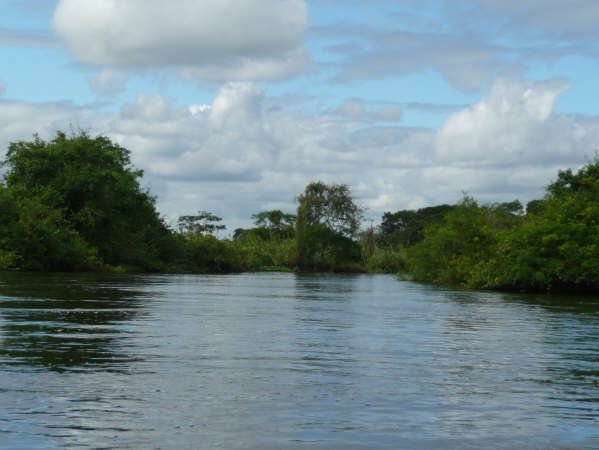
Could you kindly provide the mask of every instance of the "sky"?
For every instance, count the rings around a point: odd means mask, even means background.
[[[30,139],[35,133],[48,140],[59,130],[106,135],[129,150],[135,167],[144,170],[143,184],[157,197],[158,210],[173,224],[178,216],[206,209],[222,217],[229,230],[250,224],[253,213],[269,209],[296,210],[295,199],[312,180],[347,184],[369,220],[378,223],[383,212],[458,202],[466,192],[483,203],[539,198],[560,169],[576,168],[594,159],[599,151],[599,2],[595,0],[155,0],[0,0],[0,154],[11,142]]]

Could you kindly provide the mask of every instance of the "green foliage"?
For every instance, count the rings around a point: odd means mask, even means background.
[[[406,273],[408,269],[406,251],[401,248],[397,250],[392,249],[375,247],[374,252],[365,260],[365,268],[367,272],[374,273],[386,273],[393,274]]]
[[[304,263],[301,270],[320,271],[359,271],[361,256],[361,249],[359,244],[352,239],[332,230],[325,225],[320,223],[316,223],[307,227],[303,233],[302,248]]]
[[[336,233],[349,238],[355,238],[359,230],[362,217],[362,210],[355,202],[352,197],[349,187],[343,184],[334,184],[328,185],[318,180],[307,185],[304,191],[298,198],[302,217],[307,225],[321,224]]]
[[[123,266],[139,268],[143,270],[159,270],[163,264],[162,258],[166,251],[160,246],[167,243],[170,232],[159,217],[152,198],[138,183],[143,173],[131,167],[128,151],[102,136],[93,138],[84,133],[68,137],[60,131],[53,140],[47,142],[39,138],[10,144],[4,163],[8,170],[5,176],[5,188],[11,200],[11,218],[4,231],[5,244],[14,256],[12,260],[18,268],[40,270],[84,270],[101,268],[107,266]]]
[[[277,210],[270,211],[263,211],[252,215],[256,228],[244,229],[239,228],[234,231],[233,238],[233,249],[238,256],[243,270],[252,271],[262,271],[267,270],[286,271],[295,269],[297,249],[294,228],[296,216]]]
[[[292,214],[283,213],[281,210],[271,210],[269,211],[263,211],[253,215],[254,223],[259,231],[265,239],[286,239],[294,237],[296,216]]]
[[[240,263],[244,270],[249,271],[262,271],[267,270],[286,271],[294,269],[296,265],[296,255],[297,251],[295,239],[291,238],[287,239],[266,239],[255,233],[249,233],[237,240],[233,241],[233,248],[235,252],[239,257]]]
[[[68,136],[59,132],[53,140],[47,142],[39,138],[10,144],[4,163],[6,172],[0,187],[0,268],[51,271],[100,270],[183,271],[219,273],[249,270],[279,270],[348,271],[363,270],[409,274],[419,280],[467,287],[542,290],[568,289],[599,290],[599,160],[589,164],[578,171],[560,171],[556,180],[548,186],[545,198],[528,202],[526,212],[519,201],[481,205],[468,196],[455,206],[444,205],[385,214],[378,233],[372,228],[361,234],[358,242],[362,210],[356,205],[347,186],[318,182],[310,183],[298,198],[297,217],[279,210],[263,211],[253,215],[255,228],[235,230],[234,240],[219,240],[212,234],[224,228],[219,217],[205,211],[178,219],[178,233],[170,229],[158,215],[153,197],[139,185],[142,172],[133,168],[127,150],[101,136],[93,138],[84,133]]]
[[[536,204],[531,213],[527,215],[525,222],[502,239],[497,256],[497,264],[498,270],[497,285],[516,288],[541,290],[568,289],[599,290],[599,162],[595,161],[574,174],[571,170],[559,172],[557,180],[547,188],[547,197],[540,203]]]
[[[456,207],[446,214],[443,224],[425,228],[423,240],[409,251],[410,270],[416,279],[441,283],[466,286],[470,284],[474,274],[480,267],[492,255],[495,238],[489,219],[494,216],[488,208],[480,207],[471,197],[466,197]]]
[[[599,162],[594,161],[575,173],[569,170],[559,172],[557,180],[548,186],[545,199],[528,202],[526,215],[519,201],[479,207],[472,199],[467,198],[446,216],[442,224],[425,228],[423,240],[409,251],[409,270],[420,280],[478,288],[534,290],[542,291],[573,289],[590,291],[599,289]]]
[[[207,273],[223,273],[238,272],[244,270],[241,257],[233,246],[230,241],[220,240],[211,235],[196,235],[187,239],[185,247],[185,267],[194,272]]]
[[[354,201],[347,185],[328,185],[322,182],[311,182],[305,189],[304,193],[297,198],[299,203],[296,224],[297,262],[299,267],[303,270],[349,270],[353,271],[358,270],[360,264],[361,252],[359,244],[354,240],[357,235],[362,217],[362,210]]]
[[[391,248],[396,248],[400,246],[406,247],[414,245],[421,241],[423,237],[424,230],[427,226],[438,225],[443,221],[445,215],[456,206],[442,204],[442,205],[428,207],[417,210],[402,210],[394,213],[388,212],[384,213],[380,227],[380,232],[377,241],[381,246]]]
[[[361,249],[362,261],[365,265],[373,257],[375,253],[377,248],[376,241],[376,235],[372,226],[362,233],[360,237],[360,245]]]
[[[199,211],[197,215],[186,215],[178,218],[178,228],[180,233],[188,236],[207,235],[211,235],[218,231],[226,229],[226,225],[219,224],[223,219],[207,211]]]

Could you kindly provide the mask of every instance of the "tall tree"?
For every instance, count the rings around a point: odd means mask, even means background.
[[[213,213],[206,211],[199,211],[197,215],[190,215],[180,216],[178,220],[178,226],[180,233],[188,236],[207,235],[213,235],[215,232],[226,229],[226,225],[220,224],[222,218],[213,214]]]
[[[296,223],[296,234],[298,257],[298,264],[302,269],[323,270],[332,270],[340,268],[340,266],[358,262],[360,258],[360,248],[355,239],[358,233],[363,214],[363,210],[355,202],[347,185],[341,184],[334,184],[328,185],[318,180],[307,185],[304,191],[298,198],[298,209]]]

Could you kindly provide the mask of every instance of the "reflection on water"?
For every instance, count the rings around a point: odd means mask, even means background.
[[[116,326],[120,322],[132,320],[139,306],[141,293],[131,289],[119,289],[114,287],[114,282],[127,284],[133,281],[122,277],[102,277],[91,275],[74,276],[64,275],[40,275],[7,273],[0,278],[0,364],[20,366],[43,366],[53,370],[97,369],[108,365],[111,369],[125,366],[132,359],[124,349],[126,345],[127,331]]]
[[[314,449],[379,448],[599,448],[599,301],[592,297],[556,297],[460,292],[401,282],[390,276],[262,274],[231,276],[119,276],[0,274],[0,449],[91,448],[268,448]]]

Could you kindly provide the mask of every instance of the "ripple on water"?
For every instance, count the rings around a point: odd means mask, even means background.
[[[403,282],[389,276],[262,274],[227,276],[123,276],[0,274],[0,449],[85,448],[323,448],[599,448],[599,300],[587,297],[566,298],[452,291]]]

